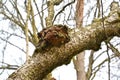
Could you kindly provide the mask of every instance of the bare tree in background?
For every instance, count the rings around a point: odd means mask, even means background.
[[[119,39],[120,35],[120,9],[118,3],[119,2],[113,2],[110,7],[110,13],[105,16],[104,15],[105,12],[102,0],[97,0],[95,6],[90,7],[91,9],[87,10],[88,14],[83,17],[83,7],[85,11],[84,5],[86,4],[84,0],[78,0],[76,7],[76,15],[75,14],[75,0],[71,1],[61,0],[47,0],[49,1],[44,0],[40,1],[34,0],[24,0],[20,2],[18,1],[20,0],[1,0],[0,3],[0,9],[1,21],[4,21],[8,22],[9,20],[9,27],[10,29],[3,29],[2,31],[3,26],[0,31],[1,33],[0,38],[5,44],[2,51],[2,58],[1,62],[0,69],[3,70],[2,72],[6,69],[13,70],[17,70],[11,74],[8,78],[8,80],[10,79],[15,80],[43,80],[43,78],[47,79],[48,80],[53,79],[49,73],[59,66],[63,65],[64,64],[66,65],[70,63],[71,59],[76,55],[80,53],[81,57],[77,56],[78,61],[77,62],[75,61],[75,68],[78,74],[77,77],[78,80],[93,80],[96,76],[99,71],[103,68],[106,62],[108,62],[108,80],[112,79],[115,74],[110,74],[110,68],[114,68],[110,66],[110,60],[113,60],[117,58],[117,62],[119,59],[119,53],[120,55],[119,47],[120,45],[119,40],[116,40],[119,42],[114,42],[114,37],[118,37],[116,38]],[[64,25],[65,23],[69,28],[74,25],[74,28],[68,30],[70,40],[68,43],[64,44],[59,47],[52,47],[47,51],[39,51],[39,50],[36,52],[39,40],[37,36],[37,32],[46,27],[50,27],[54,25],[55,24],[60,24]],[[23,52],[20,53],[25,53],[27,61],[21,66],[17,65],[10,64],[5,62],[5,51],[9,45],[7,44],[9,44],[15,47],[15,48]],[[88,65],[86,73],[85,74],[84,63],[84,52],[82,55],[83,50],[92,50],[89,57]],[[82,28],[83,18],[85,17],[89,18],[94,11],[94,16],[92,21],[88,26],[88,24],[83,27]],[[23,46],[27,49],[20,48],[22,47],[18,45],[17,44],[10,40],[12,36],[19,37],[18,41],[22,44],[23,43],[19,41],[22,39],[25,45]],[[30,43],[35,47],[35,51],[32,53],[37,55],[30,57],[32,58],[28,58],[28,54],[30,53],[28,44],[30,44]],[[104,40],[105,41],[105,45],[107,45],[107,49],[100,53],[94,52],[100,50],[101,48],[101,44]],[[102,59],[99,63],[95,65],[95,63],[101,56],[105,54],[105,51],[109,57]],[[11,27],[13,31],[17,30],[21,32],[21,34],[18,33],[20,32],[12,33],[10,31]],[[108,54],[109,51],[113,52],[113,54]],[[80,65],[76,64],[76,63],[80,61]],[[16,55],[13,50],[12,54]],[[59,5],[61,7],[58,9]],[[76,16],[76,20],[74,17]],[[117,75],[115,76],[119,78]],[[45,14],[48,13],[47,15]]]
[[[76,69],[77,79],[78,80],[86,80],[86,78],[85,73],[86,75],[85,71],[84,62],[85,52],[84,51],[78,54],[77,55],[75,60],[75,58],[73,59],[75,68]],[[84,3],[84,0],[77,0],[76,9],[76,17],[75,15],[76,22],[76,26],[79,30],[82,26],[83,20]]]

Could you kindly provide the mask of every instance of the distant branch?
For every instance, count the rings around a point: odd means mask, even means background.
[[[120,57],[120,51],[119,53],[118,49],[116,49],[109,41],[108,45],[109,43],[108,47],[111,49],[115,56]]]
[[[17,33],[9,33],[8,31],[0,30],[0,32],[6,33],[12,35],[16,36],[22,39],[26,39],[25,38],[21,36],[16,34]]]
[[[55,16],[53,20],[53,23],[55,21],[58,15],[64,11],[66,7],[67,7],[75,2],[75,0],[73,0],[73,1],[69,3],[64,6],[63,7]]]
[[[36,0],[33,0],[38,13],[40,21],[41,21],[41,25],[43,29],[44,28],[43,15],[43,11],[41,11],[42,15],[41,17],[40,13]],[[43,5],[42,3],[41,9],[43,10]],[[43,0],[42,1],[43,3]]]
[[[96,52],[92,50],[89,57],[89,62],[88,69],[86,75],[87,80],[90,80],[91,75],[92,77],[92,72],[94,60],[94,52]]]
[[[104,63],[108,61],[108,58],[105,59],[99,64],[92,69],[93,70],[92,74],[93,72],[92,76],[93,75],[91,78],[91,80],[93,80],[96,74],[101,68],[101,67]]]
[[[10,42],[5,39],[4,40],[1,36],[0,39],[4,41],[5,41],[11,45],[17,48],[23,52],[25,53],[25,51],[19,47]]]

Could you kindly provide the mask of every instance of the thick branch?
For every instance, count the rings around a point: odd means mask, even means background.
[[[73,56],[74,56],[80,52],[84,50],[89,49],[98,50],[100,47],[101,42],[105,40],[110,37],[115,36],[120,36],[120,23],[118,22],[119,23],[109,24],[105,24],[105,32],[101,25],[93,25],[80,30],[76,29],[75,30],[70,32],[69,34],[71,39],[70,42],[66,43],[66,44],[61,46],[60,48],[56,47],[51,48],[50,50],[44,51],[40,53],[38,52],[36,56],[32,57],[29,63],[25,63],[18,71],[13,73],[13,74],[9,76],[9,78],[14,79],[31,80],[42,80],[43,76],[44,77],[55,68],[64,64],[68,64]],[[106,36],[107,34],[107,38]]]

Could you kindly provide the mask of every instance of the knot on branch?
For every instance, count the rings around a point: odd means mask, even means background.
[[[39,42],[37,47],[39,51],[40,50],[41,51],[42,49],[42,51],[50,48],[54,46],[56,47],[60,47],[61,45],[66,43],[70,41],[70,38],[68,34],[68,27],[65,25],[54,25],[54,26],[47,28],[44,29],[36,35],[38,35]]]

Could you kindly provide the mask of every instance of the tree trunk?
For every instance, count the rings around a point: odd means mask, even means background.
[[[76,26],[79,27],[77,28],[82,27],[83,22],[83,18],[84,6],[84,0],[77,0],[76,11],[76,17],[75,15],[76,19]]]
[[[84,51],[80,53],[76,56],[76,70],[77,76],[77,80],[86,80],[86,77],[84,63],[84,55],[85,57],[84,53],[85,55]]]
[[[77,76],[77,80],[86,80],[86,75],[85,77],[86,74],[85,73],[84,60],[85,52],[84,51],[80,53],[76,56],[76,60],[74,61],[76,61],[74,65],[75,65],[76,72]],[[78,28],[82,27],[83,21],[83,16],[84,4],[84,0],[77,0],[76,11],[76,24],[77,28]]]

